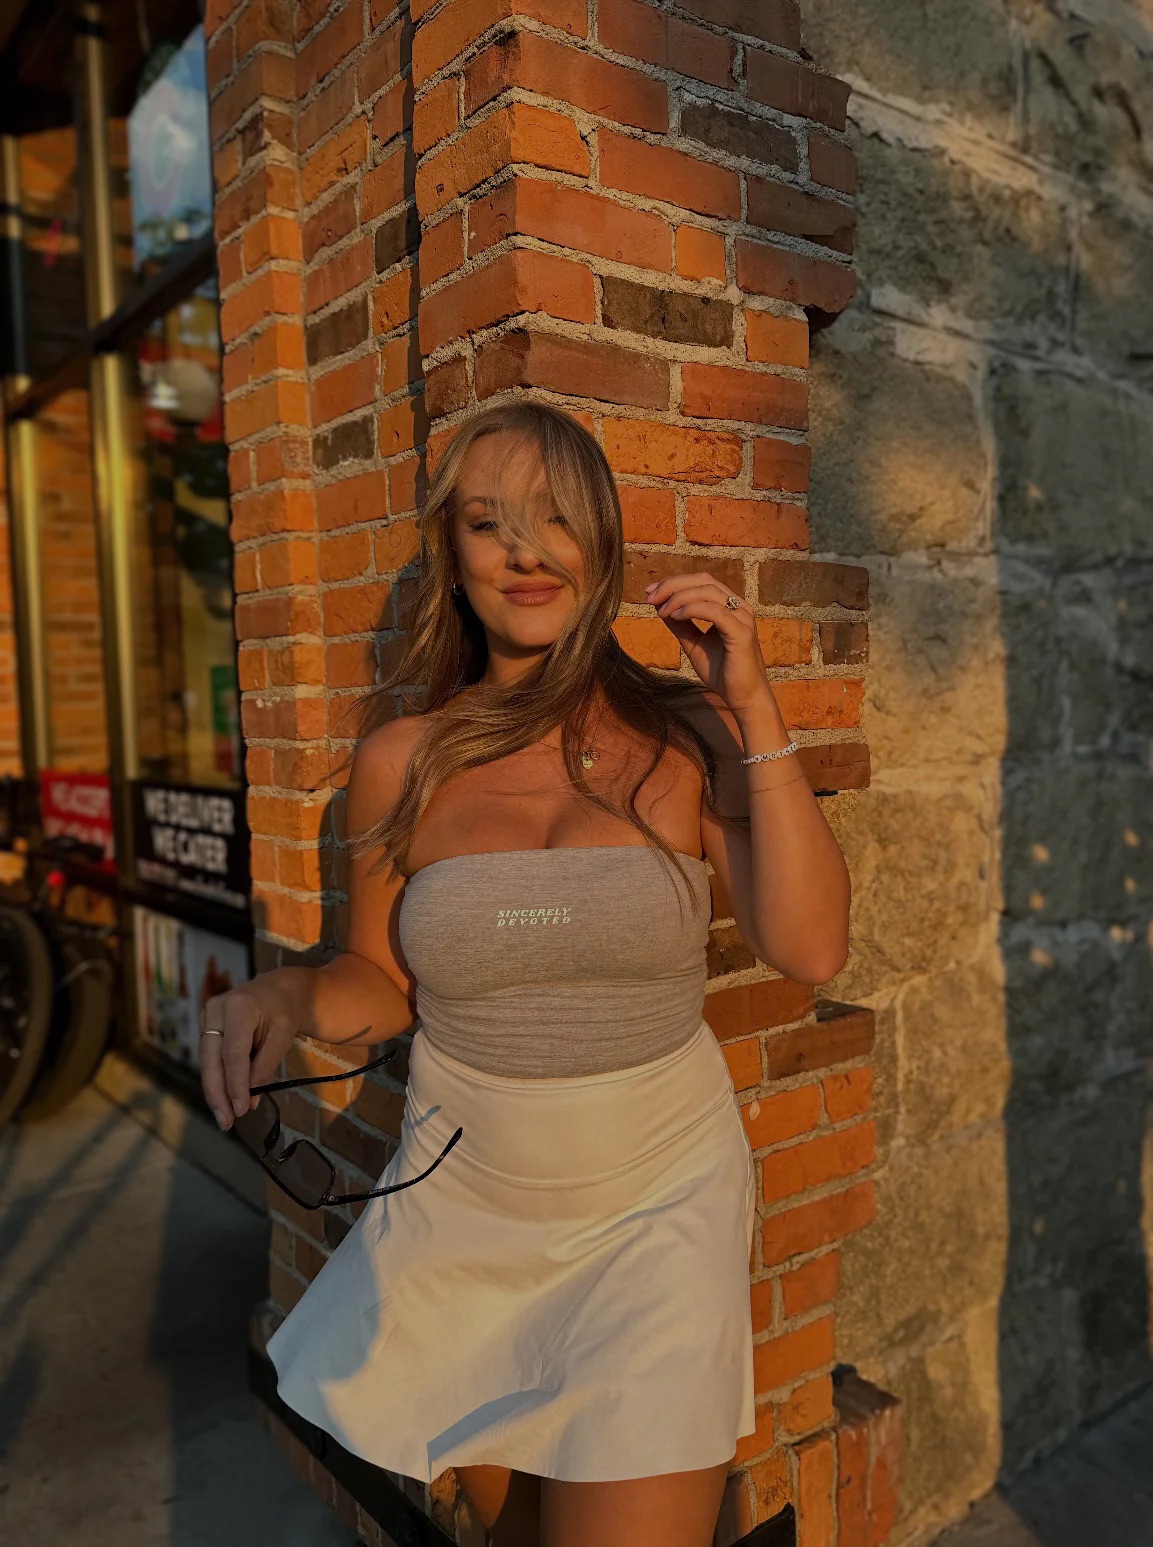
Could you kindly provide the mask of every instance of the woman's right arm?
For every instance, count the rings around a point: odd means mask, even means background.
[[[201,1078],[205,1098],[222,1130],[251,1105],[250,1087],[270,1081],[298,1034],[323,1042],[364,1044],[385,1041],[408,1029],[415,1017],[414,984],[400,949],[397,923],[404,878],[385,871],[370,875],[375,854],[347,859],[348,919],[346,950],[321,967],[291,966],[271,970],[206,1003],[201,1025],[221,1029],[223,1036],[200,1036]],[[399,797],[405,768],[418,732],[416,718],[389,722],[368,736],[356,752],[350,772],[345,803],[345,830],[350,835],[368,830]]]

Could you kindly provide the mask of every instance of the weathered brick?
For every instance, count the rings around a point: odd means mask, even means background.
[[[875,1161],[876,1155],[874,1125],[870,1122],[863,1122],[831,1133],[817,1135],[766,1156],[761,1167],[763,1200],[768,1203],[776,1202],[864,1170]]]
[[[790,317],[778,316],[766,310],[747,308],[745,312],[746,350],[748,360],[804,369],[808,368],[810,331],[808,322]]]
[[[705,545],[727,545],[779,549],[803,549],[809,547],[808,515],[803,507],[766,500],[753,500],[708,496],[690,496],[687,505],[684,533],[687,540]]]
[[[417,269],[413,263],[396,270],[373,289],[372,330],[377,337],[402,327],[408,328],[416,315],[420,294],[417,282]]]
[[[797,173],[800,166],[800,153],[794,133],[775,124],[768,118],[745,113],[710,102],[687,102],[681,112],[681,131],[684,135],[728,156],[774,167],[787,173]]]
[[[607,418],[603,422],[603,447],[615,472],[648,477],[656,476],[699,483],[713,483],[733,478],[740,472],[743,454],[741,439],[726,432],[700,430],[650,421]]]
[[[858,186],[858,171],[856,159],[849,146],[813,131],[808,137],[808,154],[810,173],[812,181],[848,195],[855,194]]]
[[[827,678],[784,679],[774,682],[773,691],[782,716],[790,728],[813,729],[850,728],[858,724],[864,689],[864,682]]]
[[[821,658],[825,664],[864,664],[868,658],[868,628],[866,624],[835,620],[820,623]]]
[[[791,1090],[779,1092],[742,1106],[741,1113],[750,1146],[755,1149],[781,1143],[810,1132],[818,1126],[822,1115],[820,1087],[814,1082]]]
[[[305,281],[305,311],[310,314],[321,309],[366,281],[372,274],[372,244],[367,235],[351,245],[342,249],[325,261],[309,269]]]
[[[459,125],[458,97],[459,90],[457,77],[451,76],[439,82],[415,101],[412,108],[412,150],[419,157],[452,134]]]
[[[541,311],[570,321],[591,322],[594,316],[593,276],[586,266],[544,253],[520,249],[508,252],[420,300],[419,337],[422,351],[429,355],[445,343],[523,312]]]
[[[682,411],[689,416],[738,420],[795,430],[804,429],[808,419],[808,385],[805,381],[761,371],[750,371],[720,365],[686,362],[681,367]]]
[[[735,46],[730,40],[678,17],[670,16],[641,0],[598,0],[598,33],[601,43],[611,50],[684,75],[722,87],[732,87]]]
[[[313,459],[318,470],[327,471],[349,461],[362,461],[370,459],[375,451],[374,418],[370,415],[335,426],[333,429],[313,437]]]
[[[733,335],[733,306],[729,302],[692,293],[642,284],[613,275],[604,275],[602,279],[602,318],[604,325],[671,341],[723,348],[731,346]]]
[[[868,1179],[827,1197],[772,1214],[762,1222],[762,1252],[765,1265],[770,1266],[829,1244],[868,1224],[876,1214],[875,1183]]]
[[[301,173],[301,196],[305,204],[310,204],[341,182],[365,162],[368,152],[368,126],[363,118],[355,118],[323,143],[318,149],[305,159]]]
[[[311,388],[312,424],[316,426],[365,406],[373,400],[376,388],[377,370],[375,358],[370,355],[366,355],[314,379]]]
[[[831,1001],[823,1001],[818,1007],[818,1018],[815,1024],[779,1032],[766,1041],[767,1077],[772,1080],[820,1070],[864,1056],[872,1050],[875,1036],[875,1016],[869,1008],[839,1005],[834,1013]],[[783,685],[777,682],[773,687],[776,694]]]
[[[369,338],[369,316],[367,298],[359,297],[333,312],[308,324],[305,332],[307,357],[310,366],[333,359],[356,348]]]
[[[740,214],[740,182],[735,172],[664,145],[655,145],[601,128],[597,133],[600,156],[600,180],[603,185],[719,218],[738,219]]]
[[[838,1291],[840,1280],[840,1251],[834,1248],[780,1275],[780,1282],[783,1308],[786,1318],[804,1315],[820,1306],[832,1304]]]
[[[827,1115],[832,1122],[840,1122],[868,1111],[871,1104],[872,1070],[868,1065],[828,1075],[823,1081],[824,1096]]]
[[[796,52],[801,46],[800,12],[797,0],[681,0],[682,8],[736,33],[751,36]]]
[[[630,207],[596,193],[525,176],[514,176],[468,207],[468,248],[470,257],[513,234],[527,235],[575,249],[583,254],[605,257],[630,265],[669,272],[671,268],[671,229],[664,217]]]
[[[418,87],[449,63],[490,27],[519,15],[531,17],[576,37],[587,35],[587,7],[584,0],[456,0],[416,29],[412,49],[413,84]]]
[[[668,361],[641,352],[591,340],[515,328],[478,349],[475,364],[476,393],[479,400],[514,387],[541,387],[575,396],[590,397],[633,406],[668,409],[670,398],[670,375]]]
[[[846,204],[808,194],[801,190],[779,182],[750,176],[747,180],[749,222],[764,229],[802,238],[844,253],[852,252],[856,222],[855,211]]]
[[[306,96],[314,86],[324,79],[346,60],[363,40],[363,8],[356,4],[339,6],[329,22],[315,32],[297,55],[295,88],[300,97]]]
[[[835,1450],[832,1436],[827,1433],[813,1436],[796,1445],[798,1468],[798,1517],[804,1522],[798,1537],[798,1547],[834,1547],[836,1535],[835,1500]]]
[[[868,608],[869,573],[865,567],[844,564],[809,562],[799,564],[786,561],[767,560],[759,566],[759,601],[764,604],[798,607],[806,606],[823,607],[837,605],[856,610]]]
[[[309,263],[324,249],[335,245],[357,228],[359,221],[355,188],[350,186],[342,189],[306,219],[302,227],[303,257]]]
[[[415,206],[409,203],[377,226],[374,236],[374,248],[375,268],[379,275],[406,257],[415,254],[420,244],[420,222]]]
[[[683,277],[696,280],[712,280],[723,284],[727,278],[725,237],[720,233],[684,223],[676,229],[676,272]]]
[[[317,491],[316,500],[318,526],[323,532],[337,527],[384,519],[388,509],[386,481],[382,473],[373,470],[326,485]]]
[[[754,1379],[758,1395],[793,1385],[800,1378],[831,1362],[834,1358],[833,1315],[826,1315],[773,1339],[756,1344],[754,1348]]]
[[[849,87],[834,76],[818,72],[804,63],[758,49],[750,49],[746,51],[745,68],[749,97],[786,114],[820,122],[838,131],[844,130]]]
[[[423,219],[515,162],[588,176],[590,158],[573,118],[519,101],[497,109],[467,129],[444,149],[423,159],[416,170],[415,197]]]
[[[744,292],[767,295],[830,314],[839,313],[848,305],[856,291],[856,275],[852,269],[829,260],[811,258],[780,248],[739,238],[737,242],[737,283]]]
[[[516,32],[499,39],[466,67],[464,74],[465,114],[469,115],[506,90],[517,86],[574,105],[593,115],[657,133],[668,130],[668,91],[665,85],[640,72],[534,33]]]

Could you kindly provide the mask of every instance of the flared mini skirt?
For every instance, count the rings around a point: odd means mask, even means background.
[[[749,1265],[755,1209],[755,1169],[725,1058],[704,1020],[684,1045],[650,1062],[589,1076],[518,1079],[479,1071],[437,1050],[419,1027],[412,1042],[400,1146],[375,1186],[404,1181],[430,1166],[459,1125],[463,1136],[430,1175],[410,1188],[371,1201],[267,1344],[282,1400],[354,1453],[386,1470],[430,1482],[449,1466],[493,1464],[572,1481],[616,1480],[707,1467],[733,1458],[739,1438],[755,1430]]]

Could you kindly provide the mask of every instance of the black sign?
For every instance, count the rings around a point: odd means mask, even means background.
[[[141,884],[163,887],[211,902],[246,910],[249,905],[248,835],[242,790],[137,782],[132,786],[133,834],[137,876]]]

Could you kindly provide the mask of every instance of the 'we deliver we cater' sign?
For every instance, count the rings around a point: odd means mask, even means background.
[[[243,910],[249,903],[248,836],[244,818],[244,792],[227,788],[175,785],[141,781],[133,784],[133,831],[137,876],[141,883],[164,887]]]

